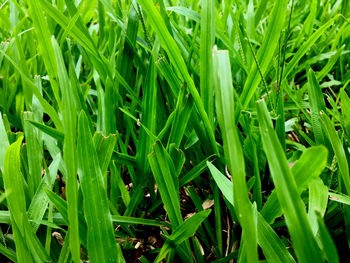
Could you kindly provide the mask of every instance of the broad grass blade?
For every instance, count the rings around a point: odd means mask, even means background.
[[[217,117],[223,137],[224,157],[232,176],[232,180],[235,182],[233,191],[234,197],[234,206],[243,230],[244,241],[248,243],[247,252],[247,258],[248,262],[258,262],[257,247],[257,243],[256,222],[253,214],[253,210],[249,199],[245,176],[244,158],[241,143],[239,139],[237,128],[235,127],[234,112],[234,97],[230,64],[228,52],[226,51],[217,51],[214,47],[213,56],[214,84],[216,88],[215,92]]]
[[[314,235],[316,235],[319,228],[318,227],[316,212],[318,212],[319,215],[323,217],[326,211],[328,202],[328,187],[324,185],[322,179],[318,178],[312,182],[309,186],[309,198],[308,219]]]
[[[336,132],[332,123],[327,115],[323,114],[321,116],[322,122],[325,132],[327,135],[332,145],[333,150],[336,157],[340,172],[341,175],[344,182],[345,188],[348,195],[350,194],[350,176],[349,167],[346,155],[341,141]]]
[[[79,116],[79,120],[78,125],[79,129],[78,138],[78,170],[84,201],[84,213],[88,228],[87,237],[87,248],[91,262],[119,262],[119,258],[124,257],[118,251],[116,241],[114,238],[112,221],[108,205],[106,186],[103,181],[103,177],[96,152],[93,143],[87,118],[84,112],[82,111]]]
[[[338,254],[337,249],[331,236],[328,231],[328,230],[320,213],[316,212],[317,221],[319,228],[319,234],[320,240],[322,244],[323,250],[325,252],[327,260],[330,263],[337,263],[339,262],[339,258]]]
[[[5,162],[3,178],[4,179],[5,191],[8,193],[7,200],[11,217],[12,226],[16,247],[16,254],[18,262],[44,262],[50,259],[46,253],[44,248],[35,234],[29,222],[26,209],[26,205],[25,194],[23,184],[23,177],[20,168],[21,164],[20,159],[20,147],[24,136],[20,136],[15,142],[9,146],[5,154]]]
[[[291,170],[294,177],[297,188],[299,195],[312,182],[319,177],[321,173],[325,168],[327,164],[327,159],[328,153],[327,149],[323,146],[313,146],[315,147],[308,148],[294,164]],[[282,211],[280,205],[278,201],[276,190],[273,190],[263,208],[261,212],[267,222],[272,223],[278,216],[282,215]]]
[[[67,172],[67,180],[66,191],[68,207],[69,227],[70,225],[69,231],[71,232],[69,236],[70,240],[69,242],[72,255],[75,262],[80,262],[80,244],[79,235],[78,212],[78,205],[77,201],[78,197],[77,168],[76,139],[76,129],[77,125],[76,114],[76,103],[73,96],[71,94],[71,84],[69,80],[65,64],[58,44],[54,37],[52,37],[52,43],[57,63],[58,75],[62,98],[61,111],[63,119],[64,133],[63,156]]]
[[[256,102],[260,131],[265,152],[275,186],[278,199],[285,217],[287,226],[293,242],[296,254],[300,262],[322,262],[323,260],[318,246],[312,233],[311,228],[307,219],[307,215],[305,210],[305,206],[298,193],[296,182],[289,167],[284,153],[273,127],[265,102],[261,100]]]
[[[321,124],[320,117],[320,113],[321,111],[325,111],[325,105],[323,96],[322,91],[317,80],[315,75],[311,68],[310,68],[308,72],[309,101],[310,105],[311,113],[312,124],[315,138],[316,144],[325,144],[325,140]]]
[[[5,127],[3,121],[1,113],[0,114],[0,168],[1,172],[3,172],[4,166],[4,160],[6,149],[8,148],[9,144],[9,143]]]
[[[215,0],[202,0],[201,17],[201,23],[200,46],[200,93],[203,104],[206,111],[209,119],[213,126],[214,114],[213,86],[213,84],[211,69],[212,49],[214,44],[215,36]]]
[[[165,150],[160,141],[157,141],[154,145],[154,151],[148,156],[149,162],[163,202],[173,228],[175,228],[182,223],[182,217],[180,209],[180,199],[178,191],[178,187],[175,182],[177,179],[174,165],[169,154]]]

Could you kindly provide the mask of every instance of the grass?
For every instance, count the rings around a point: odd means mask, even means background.
[[[170,1],[137,0],[133,1],[13,0],[0,0],[0,258],[2,262],[240,262],[346,262],[350,254],[350,151],[350,101],[349,97],[350,69],[350,7],[347,0],[303,1],[236,0]]]

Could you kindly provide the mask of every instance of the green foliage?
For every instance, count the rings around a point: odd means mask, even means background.
[[[104,1],[42,0],[0,0],[0,224],[0,261],[25,262],[207,262],[342,262],[348,260],[350,239],[350,116],[349,84],[350,80],[350,9],[348,0],[301,1],[237,0],[165,1],[146,0]]]

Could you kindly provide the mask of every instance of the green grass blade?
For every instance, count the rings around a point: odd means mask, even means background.
[[[23,238],[24,230],[20,231],[17,226],[17,224],[22,225],[26,210],[25,205],[25,201],[24,192],[21,179],[20,168],[20,147],[23,137],[21,137],[15,143],[10,145],[7,149],[5,155],[5,161],[4,172],[3,177],[5,186],[5,190],[8,194],[7,200],[9,208],[12,214],[11,218],[13,229],[14,239],[16,247],[16,256],[18,262],[34,262],[29,250],[27,247]],[[16,183],[15,179],[20,181],[12,186],[12,183]],[[16,193],[16,199],[13,199],[14,197],[13,193]]]
[[[33,120],[28,119],[24,119],[24,121],[26,121],[35,127],[42,132],[50,136],[55,139],[60,143],[63,143],[64,139],[64,133],[59,131],[58,130],[46,125],[40,123]]]
[[[2,244],[0,244],[0,253],[5,256],[13,262],[17,262],[17,260],[15,252],[6,247]]]
[[[349,135],[350,137],[350,99],[344,89],[340,91],[341,105],[342,114],[343,124],[344,130],[348,137]],[[345,88],[346,84],[345,86],[342,88]]]
[[[56,156],[50,165],[49,170],[48,168],[48,173],[46,173],[39,186],[32,200],[28,209],[28,215],[31,220],[42,220],[46,210],[49,203],[49,200],[44,190],[45,187],[50,188],[52,188],[54,183],[55,182],[59,164],[61,161],[61,154],[57,154]],[[36,232],[39,226],[38,224],[33,224],[33,227]]]
[[[1,113],[0,114],[0,168],[1,172],[3,172],[4,166],[4,158],[7,147],[8,149],[9,143],[5,127],[3,121]]]
[[[175,228],[182,223],[182,217],[180,209],[180,199],[177,187],[175,181],[177,179],[175,173],[175,168],[170,156],[165,150],[160,141],[157,141],[154,145],[154,151],[148,156],[149,162],[163,202],[173,228]]]
[[[41,181],[42,175],[42,170],[41,166],[43,153],[41,143],[38,132],[33,126],[28,123],[29,122],[24,121],[24,129],[26,144],[28,160],[29,178],[27,178],[29,189],[30,196],[33,197]],[[23,112],[23,119],[34,119],[33,112]]]
[[[322,122],[325,132],[327,135],[332,145],[333,150],[336,157],[340,172],[341,175],[344,182],[345,188],[347,193],[350,194],[350,178],[349,167],[346,155],[342,143],[335,130],[328,116],[322,113],[321,118]]]
[[[155,132],[157,121],[156,122],[157,115],[157,108],[156,104],[157,92],[157,87],[156,82],[157,72],[154,63],[153,58],[151,58],[146,78],[145,84],[143,88],[142,113],[142,122],[152,133],[156,133]],[[147,156],[152,150],[152,146],[153,140],[147,133],[143,128],[140,132],[139,141],[137,148],[136,161],[141,173],[141,174],[145,174],[149,166],[147,160]]]
[[[55,98],[60,105],[60,99],[58,86],[56,81],[57,75],[57,64],[55,60],[55,57],[53,48],[50,37],[52,36],[49,30],[48,24],[45,18],[38,2],[34,0],[28,0],[27,2],[29,6],[30,15],[33,21],[34,26],[36,31],[41,54],[43,58],[49,77],[53,92],[54,92]]]
[[[319,233],[320,239],[322,243],[323,248],[326,255],[327,261],[330,263],[337,263],[339,262],[339,258],[338,254],[337,249],[331,236],[328,231],[321,214],[316,212],[317,220],[319,228]]]
[[[211,209],[199,212],[192,216],[177,227],[173,232],[167,239],[155,261],[156,262],[161,262],[164,257],[169,253],[172,248],[178,246],[186,240],[194,235],[197,229],[200,225],[209,215],[211,211]]]
[[[193,100],[191,96],[189,95],[190,96],[186,96],[185,101],[183,101],[183,106],[181,102],[178,102],[175,112],[175,117],[172,125],[171,130],[168,141],[168,148],[171,143],[174,143],[176,148],[180,147],[181,142],[183,138],[189,120],[192,112],[193,106]]]
[[[106,176],[107,171],[115,146],[116,142],[116,138],[117,139],[115,135],[111,135],[107,137],[105,137],[100,133],[95,133],[93,137],[93,140],[96,151],[98,156],[100,168],[102,173],[105,178]]]
[[[213,86],[211,70],[211,57],[212,49],[214,44],[215,36],[215,0],[202,0],[201,17],[201,24],[200,47],[200,93],[203,104],[206,111],[209,119],[213,126],[214,114]]]
[[[314,32],[302,46],[298,48],[298,50],[294,55],[290,62],[286,66],[283,79],[288,77],[292,72],[295,68],[295,67],[301,59],[312,46],[325,32],[329,27],[333,25],[336,19],[340,17],[338,15],[328,21],[323,25],[315,32]]]
[[[44,262],[50,260],[44,248],[35,234],[29,222],[26,210],[26,203],[23,182],[23,177],[20,168],[20,148],[23,138],[21,135],[17,140],[17,141],[9,146],[5,154],[5,162],[3,180],[4,178],[5,191],[8,193],[7,200],[12,220],[12,225],[15,238],[15,242],[17,247],[16,252],[17,258],[19,262],[32,262],[32,258],[36,262]]]
[[[323,131],[321,125],[320,119],[319,119],[321,111],[325,111],[325,105],[322,92],[315,75],[311,68],[310,68],[308,72],[308,76],[309,96],[309,101],[310,105],[311,113],[312,124],[314,132],[315,140],[317,144],[325,144]]]
[[[215,92],[216,96],[216,109],[218,121],[220,126],[223,138],[223,144],[226,162],[228,166],[234,182],[234,201],[236,212],[239,218],[243,231],[244,240],[249,244],[247,250],[247,258],[248,262],[257,262],[257,242],[256,223],[253,214],[253,210],[248,195],[248,191],[245,179],[245,175],[244,158],[242,149],[234,119],[234,96],[232,82],[231,72],[228,53],[227,51],[220,51],[214,50],[213,55],[214,83],[216,88]]]
[[[265,256],[269,262],[295,262],[277,235],[271,227],[265,220],[263,216],[259,212],[258,215],[257,228],[258,242],[262,249]],[[229,202],[230,204],[234,205],[233,198],[233,187],[232,182],[221,173],[214,165],[209,162],[206,162],[212,175],[221,192]]]
[[[299,194],[308,187],[307,186],[318,177],[325,168],[327,164],[327,160],[328,152],[326,148],[322,146],[313,146],[315,147],[308,148],[301,156],[297,162],[293,165],[292,170],[297,188]],[[261,212],[267,222],[272,223],[276,218],[282,214],[282,210],[278,201],[276,190],[273,190],[263,208]]]
[[[108,206],[107,194],[101,170],[95,149],[93,143],[87,118],[84,112],[81,112],[79,117],[78,152],[78,170],[84,201],[84,212],[87,225],[89,230],[87,234],[87,248],[89,253],[89,257],[92,262],[118,262],[122,255],[118,253],[116,241],[114,238],[112,221]],[[87,158],[90,160],[87,162]]]
[[[43,188],[46,194],[50,200],[52,202],[59,212],[55,215],[54,216],[54,222],[55,222],[60,225],[69,225],[67,202],[47,188]],[[86,247],[87,241],[87,227],[84,218],[81,213],[78,214],[79,226],[79,234],[81,243]],[[69,237],[69,232],[67,234]]]
[[[140,0],[138,1],[146,12],[151,23],[159,38],[161,45],[165,50],[177,72],[181,75],[187,84],[189,90],[192,95],[197,109],[202,120],[208,136],[210,142],[214,152],[217,154],[218,152],[215,140],[215,136],[207,114],[203,104],[192,78],[190,76],[185,63],[180,52],[179,48],[167,29],[164,23],[159,22],[163,20],[159,12],[150,0]]]
[[[269,24],[267,31],[264,37],[263,43],[257,54],[257,58],[262,74],[265,75],[267,69],[271,62],[274,58],[274,52],[277,46],[280,34],[284,23],[285,17],[285,12],[287,5],[288,1],[284,0],[274,4],[274,8],[271,12]],[[240,101],[242,105],[243,109],[245,109],[253,96],[260,82],[261,78],[258,68],[256,64],[254,64],[250,72],[244,85],[243,91],[240,97]]]
[[[321,262],[322,260],[319,249],[312,233],[307,217],[304,204],[299,196],[296,183],[288,164],[285,155],[275,132],[264,101],[258,100],[256,104],[259,122],[260,132],[271,173],[274,183],[278,199],[285,217],[288,229],[290,233],[298,259],[302,262],[309,262],[314,261]]]
[[[23,80],[28,84],[28,86],[32,88],[33,93],[37,98],[42,106],[44,110],[52,119],[55,125],[58,130],[63,130],[62,124],[58,115],[55,109],[45,100],[35,84],[33,82],[20,68],[11,57],[4,53],[4,51],[0,49],[0,54],[1,52],[4,56],[13,66],[21,75]]]
[[[181,187],[185,185],[193,180],[197,177],[201,175],[207,168],[207,164],[206,163],[207,161],[211,161],[214,159],[214,155],[211,155],[203,160],[190,170],[187,174],[180,178],[179,186]]]
[[[61,52],[57,42],[53,37],[52,42],[57,62],[58,74],[59,82],[62,95],[62,103],[61,110],[63,118],[64,134],[65,134],[63,148],[63,157],[67,171],[67,182],[66,191],[68,207],[68,213],[70,228],[69,242],[72,255],[75,262],[80,262],[80,244],[79,235],[78,212],[78,206],[77,202],[78,194],[78,185],[76,175],[77,171],[77,167],[76,163],[77,159],[76,154],[76,129],[77,125],[76,114],[76,103],[73,96],[71,96],[71,86]]]
[[[309,199],[308,218],[314,235],[316,235],[318,230],[319,224],[318,226],[316,213],[317,212],[323,217],[326,211],[328,202],[328,187],[324,185],[322,179],[318,178],[312,182],[309,186]]]

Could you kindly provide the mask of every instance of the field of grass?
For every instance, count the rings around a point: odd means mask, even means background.
[[[182,262],[191,263],[214,262],[350,262],[350,228],[350,0],[187,0],[0,0],[0,262],[142,262]]]

